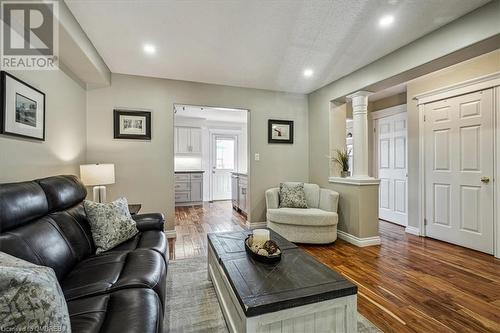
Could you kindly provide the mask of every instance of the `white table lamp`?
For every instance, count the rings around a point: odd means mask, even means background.
[[[84,165],[80,165],[80,176],[83,183],[87,186],[93,186],[93,200],[96,202],[106,202],[106,188],[104,185],[115,184],[115,175],[114,164],[86,164]]]

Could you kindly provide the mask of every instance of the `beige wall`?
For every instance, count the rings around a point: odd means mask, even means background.
[[[252,222],[265,221],[265,190],[278,184],[282,181],[308,181],[308,110],[306,95],[275,92],[172,80],[113,74],[111,87],[88,91],[87,100],[88,141],[87,154],[88,162],[108,162],[115,163],[116,171],[116,184],[109,186],[109,195],[111,199],[124,195],[132,202],[142,203],[144,212],[159,211],[167,213],[167,228],[173,228],[174,212],[173,103],[240,108],[250,109],[250,185],[251,205],[250,218]],[[113,127],[112,116],[114,107],[140,108],[152,110],[152,141],[118,140],[113,139]],[[295,120],[295,141],[293,145],[267,144],[267,120],[273,118]],[[260,153],[260,161],[255,161],[253,157],[255,153]]]
[[[46,96],[46,139],[42,142],[35,140],[17,138],[5,135],[0,135],[0,183],[7,182],[29,180],[41,177],[60,174],[79,174],[79,165],[85,161],[86,134],[86,91],[62,71],[57,71],[12,71],[11,74],[42,91]]]
[[[495,51],[438,71],[421,77],[408,83],[407,88],[408,122],[408,179],[409,225],[415,227],[419,227],[418,214],[418,197],[419,175],[419,130],[417,105],[414,97],[418,94],[464,81],[482,76],[491,73],[500,71],[500,49]]]

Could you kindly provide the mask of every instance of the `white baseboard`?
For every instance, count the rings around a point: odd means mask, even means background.
[[[267,227],[267,222],[253,222],[247,221],[246,224],[245,224],[248,229],[263,228]]]
[[[379,236],[360,238],[340,230],[337,230],[337,234],[339,238],[352,244],[359,247],[364,247],[368,246],[379,245],[381,244],[381,240]]]
[[[408,226],[405,228],[405,232],[411,234],[418,236],[420,236],[420,229],[416,227],[410,226]]]
[[[165,230],[164,232],[167,238],[176,238],[176,231],[174,230]]]

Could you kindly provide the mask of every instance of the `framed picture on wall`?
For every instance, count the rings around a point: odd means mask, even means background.
[[[147,111],[140,111],[124,110],[114,109],[114,139],[128,139],[151,140],[151,112]]]
[[[268,120],[268,143],[278,143],[293,144],[294,136],[294,122],[286,120]]]
[[[4,71],[0,72],[1,92],[2,96],[0,110],[0,133],[44,141],[45,139],[45,94],[39,90]]]

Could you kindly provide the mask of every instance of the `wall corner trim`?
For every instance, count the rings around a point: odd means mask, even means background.
[[[405,232],[413,235],[420,236],[421,236],[420,231],[420,229],[418,227],[408,226],[405,228]]]
[[[365,247],[369,246],[380,245],[381,244],[381,240],[379,236],[368,237],[364,238],[360,238],[343,231],[339,230],[337,230],[338,237],[343,240],[348,242],[358,247]]]

